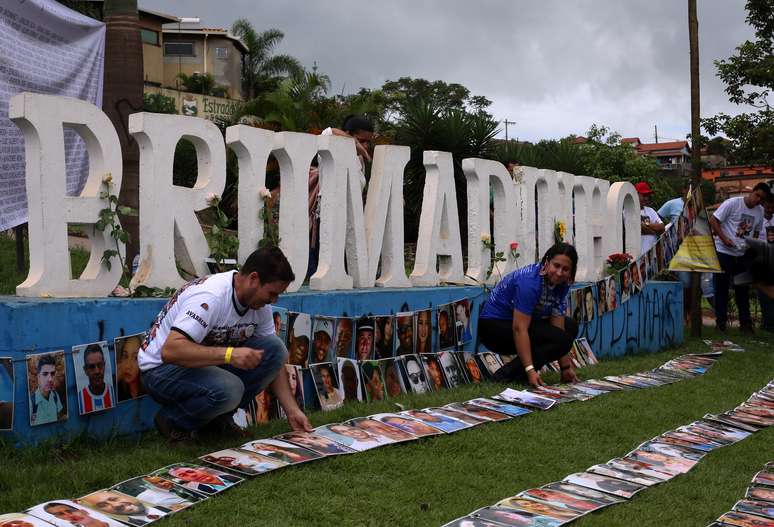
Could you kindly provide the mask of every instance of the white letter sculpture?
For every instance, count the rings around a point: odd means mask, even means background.
[[[451,153],[436,151],[425,151],[423,157],[426,173],[419,227],[415,266],[410,276],[411,282],[416,286],[436,286],[441,281],[451,283],[464,283],[458,209],[457,205],[452,158]]]
[[[608,181],[585,176],[575,176],[574,190],[575,194],[575,246],[579,256],[579,263],[576,277],[577,281],[594,281],[598,279],[607,255],[605,252],[606,246],[604,239],[608,237],[609,221],[607,214],[606,202],[602,196],[606,196],[610,185]]]
[[[607,214],[608,222],[607,233],[605,237],[607,254],[625,252],[636,258],[640,254],[641,244],[641,227],[639,197],[634,186],[628,182],[616,182],[611,184],[607,196]]]
[[[119,282],[122,271],[118,257],[112,257],[109,271],[101,260],[105,249],[116,249],[116,245],[108,230],[101,232],[94,228],[101,209],[108,207],[108,200],[98,197],[103,189],[103,177],[110,173],[114,189],[120,189],[122,178],[122,160],[120,143],[112,123],[100,109],[89,103],[74,98],[22,93],[10,99],[9,116],[20,128],[24,136],[26,156],[26,187],[29,206],[29,246],[30,268],[26,280],[15,289],[18,296],[89,297],[103,297],[108,295]],[[89,158],[89,175],[84,187],[79,196],[66,196],[64,137],[63,126],[68,126],[76,130],[85,142]],[[79,279],[71,279],[71,272],[67,224],[84,224],[91,243],[91,254],[86,267]],[[123,257],[125,247],[123,243],[118,243],[118,250]]]
[[[509,245],[516,240],[518,214],[514,183],[505,166],[500,162],[476,158],[463,159],[462,166],[467,182],[468,222],[468,264],[466,277],[470,283],[479,284],[486,282],[494,283],[514,268],[517,263],[513,257]],[[494,240],[495,252],[502,252],[507,260],[496,263],[491,275],[487,277],[491,267],[490,249],[483,245],[482,235]],[[494,204],[493,233],[490,232],[490,180],[492,185]]]
[[[129,131],[137,140],[140,150],[139,194],[140,210],[140,235],[141,255],[139,268],[132,280],[132,286],[161,287],[179,287],[184,281],[177,270],[176,249],[181,266],[200,276],[210,273],[204,261],[211,253],[195,212],[208,208],[208,194],[220,196],[225,186],[226,157],[223,137],[216,125],[206,119],[141,112],[129,116]],[[172,179],[175,148],[180,139],[188,139],[195,146],[198,164],[198,176],[193,189],[174,185]]]
[[[368,272],[367,277],[368,285],[374,284],[378,287],[388,287],[392,288],[411,287],[411,283],[405,273],[403,202],[403,175],[405,167],[410,158],[410,148],[406,146],[394,146],[380,145],[375,147],[365,210],[365,230],[368,247]],[[377,269],[381,259],[381,275],[376,279]]]

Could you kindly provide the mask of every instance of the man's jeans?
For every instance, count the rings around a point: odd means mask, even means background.
[[[278,337],[271,335],[260,337],[250,337],[243,346],[263,350],[262,360],[257,367],[251,370],[243,370],[227,365],[198,368],[187,368],[166,363],[142,373],[142,380],[149,394],[162,406],[160,413],[176,427],[189,431],[196,431],[220,415],[232,412],[239,407],[246,407],[258,393],[265,389],[274,379],[287,360],[288,354],[286,347]]]
[[[734,276],[747,270],[747,263],[743,256],[733,256],[718,251],[717,255],[723,272],[714,274],[715,305],[716,324],[719,329],[725,330],[727,325],[729,288],[732,284]],[[733,286],[735,298],[739,316],[740,327],[752,327],[749,296],[749,286]]]

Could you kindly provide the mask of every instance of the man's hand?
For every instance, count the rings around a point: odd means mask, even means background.
[[[359,142],[360,141],[355,140],[357,154],[365,159],[366,161],[371,162],[372,160],[371,156],[366,146]]]
[[[258,350],[247,347],[236,347],[232,352],[230,364],[239,369],[246,370],[253,369],[259,365],[263,356],[263,350]]]
[[[310,423],[306,415],[299,409],[296,409],[292,411],[287,413],[287,419],[290,426],[293,431],[297,431],[312,432],[313,428]]]
[[[536,388],[545,385],[537,371],[536,372],[534,369],[527,372],[527,379],[530,385]]]
[[[724,245],[730,248],[736,248],[736,246],[734,242],[729,238],[727,236],[723,235],[721,239]]]
[[[570,367],[561,371],[561,383],[575,383],[580,382],[576,374],[574,367]]]

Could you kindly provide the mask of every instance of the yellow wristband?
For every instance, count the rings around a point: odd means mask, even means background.
[[[226,364],[230,364],[231,360],[232,352],[233,354],[234,348],[230,346],[226,348],[225,356],[224,359]]]

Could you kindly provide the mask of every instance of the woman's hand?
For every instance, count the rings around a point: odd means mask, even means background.
[[[545,385],[537,371],[533,369],[527,372],[527,379],[530,385],[536,388]]]

